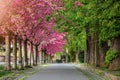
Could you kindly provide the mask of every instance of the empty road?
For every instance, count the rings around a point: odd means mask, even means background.
[[[36,73],[33,75],[27,78],[27,80],[89,80],[83,73],[79,71],[74,67],[70,64],[52,64],[50,65],[42,70],[41,70],[37,73]]]

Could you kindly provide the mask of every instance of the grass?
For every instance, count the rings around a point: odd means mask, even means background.
[[[1,77],[11,74],[13,72],[8,71],[4,71],[4,67],[2,66],[0,66],[0,77]]]
[[[19,70],[15,71],[17,70],[13,70],[10,72],[4,71],[4,70],[3,66],[0,66],[0,72],[1,70],[0,75],[0,80],[9,80],[7,79],[12,80],[26,80],[26,78],[36,73],[41,69],[45,67],[47,67],[47,65],[41,65],[43,66],[39,65],[37,66],[36,66],[32,68],[24,68],[24,70]],[[4,72],[5,72],[5,73],[4,74]],[[1,74],[2,74],[2,75],[1,76]]]
[[[89,80],[111,80],[106,77],[106,75],[105,77],[103,72],[100,68],[96,67],[92,66],[93,65],[84,64],[80,64],[81,66],[80,70],[78,67],[79,70],[89,78]],[[104,70],[106,70],[106,68],[101,68]]]
[[[120,78],[120,70],[110,70],[106,68],[98,68],[98,69],[109,73],[115,76],[119,76]]]

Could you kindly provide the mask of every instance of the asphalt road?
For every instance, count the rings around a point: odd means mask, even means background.
[[[83,73],[79,71],[74,67],[72,66],[74,65],[68,64],[53,64],[49,65],[46,69],[45,67],[43,70],[41,70],[37,73],[27,78],[27,80],[89,80]]]

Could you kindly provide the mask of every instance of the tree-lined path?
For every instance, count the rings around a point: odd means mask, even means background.
[[[55,62],[62,63],[84,63],[90,66],[96,67],[104,69],[111,71],[118,71],[118,74],[112,74],[116,77],[120,76],[120,19],[120,0],[0,0],[0,65],[3,62],[5,66],[1,65],[0,66],[0,78],[15,71],[20,71],[36,67],[43,64],[52,63],[57,63]],[[53,74],[57,80],[61,80],[65,78],[65,80],[75,78],[74,80],[83,78],[81,72],[79,74],[71,65],[67,65],[63,64],[64,65],[52,65],[34,76],[39,78],[43,79],[47,77],[42,76],[43,72],[52,78],[53,78]],[[113,80],[119,80],[114,78]],[[31,79],[35,77],[32,76]],[[50,75],[47,74],[51,73]]]
[[[72,66],[74,65],[68,64],[51,64],[51,65],[44,69],[39,71],[39,72],[29,77],[27,80],[90,80],[84,75],[83,74],[83,73],[79,71],[74,67]]]

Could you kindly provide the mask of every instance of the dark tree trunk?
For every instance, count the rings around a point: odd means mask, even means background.
[[[118,38],[113,38],[115,39],[111,40],[111,48],[114,52],[115,51],[119,53],[119,56],[113,60],[111,64],[109,65],[109,69],[114,70],[119,70],[120,68],[120,37],[116,37]]]
[[[27,40],[24,40],[23,44],[23,48],[24,58],[25,62],[23,63],[25,63],[25,67],[28,67],[28,60],[27,47]]]
[[[7,35],[6,34],[5,39],[6,50],[5,63],[4,69],[8,71],[11,70],[11,69],[10,60],[11,62],[10,57],[11,59],[10,54],[10,37],[11,36]]]
[[[106,41],[101,41],[100,44],[100,50],[99,48],[100,52],[100,66],[103,67],[105,66],[105,59],[106,53],[108,50],[108,42]]]
[[[34,46],[35,52],[35,65],[38,65],[38,46]]]
[[[18,41],[18,46],[19,50],[18,48],[19,52],[19,68],[20,70],[23,69],[23,65],[22,52],[22,44],[21,46],[22,42],[20,38]]]
[[[46,63],[46,52],[44,50],[43,54],[44,64]]]
[[[16,35],[14,36],[13,37],[13,55],[14,59],[13,66],[14,69],[17,69],[17,39]]]
[[[95,34],[95,60],[94,58],[95,62],[95,66],[100,66],[100,60],[99,47],[99,40],[97,32]]]
[[[46,53],[46,63],[48,63],[48,55]]]
[[[91,45],[90,44],[91,38],[88,33],[89,33],[89,27],[86,27],[86,48],[85,55],[84,59],[85,63],[89,63],[90,57],[90,47]]]

